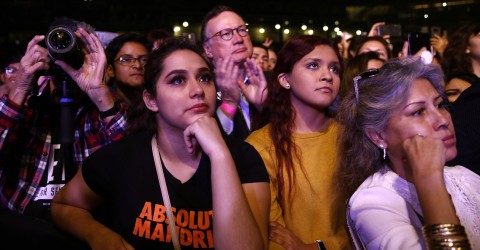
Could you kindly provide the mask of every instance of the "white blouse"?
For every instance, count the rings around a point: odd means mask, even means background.
[[[422,234],[422,212],[414,185],[399,176],[387,167],[367,178],[349,199],[347,210],[347,220],[351,236],[357,249],[427,249]],[[444,177],[447,190],[451,197],[461,224],[465,227],[472,249],[480,250],[480,176],[462,166],[444,167]]]

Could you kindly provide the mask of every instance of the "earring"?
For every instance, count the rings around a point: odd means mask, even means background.
[[[290,89],[290,84],[287,83],[285,86],[286,89]]]
[[[378,146],[383,150],[383,160],[386,160],[386,146],[382,144]]]

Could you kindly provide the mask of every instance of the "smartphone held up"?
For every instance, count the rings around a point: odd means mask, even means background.
[[[410,55],[414,55],[419,52],[422,48],[423,48],[427,49],[420,54],[420,55],[424,61],[424,62],[428,64],[432,62],[433,60],[433,55],[430,42],[430,34],[426,33],[408,33],[407,37],[408,45],[408,54]]]
[[[382,24],[384,25],[379,25],[377,28],[377,33],[378,35],[383,37],[388,35],[391,37],[401,37],[402,35],[402,28],[401,24]]]

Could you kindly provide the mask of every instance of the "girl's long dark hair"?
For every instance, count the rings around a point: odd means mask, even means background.
[[[278,75],[282,73],[291,73],[295,64],[314,49],[317,45],[326,45],[331,47],[335,52],[341,63],[341,69],[343,69],[343,61],[337,47],[330,38],[321,36],[304,35],[293,38],[286,43],[278,53],[278,60],[274,70],[274,76],[267,86],[268,90],[268,96],[266,102],[266,108],[269,115],[269,120],[271,127],[271,136],[275,150],[276,179],[273,184],[278,186],[278,191],[279,201],[282,207],[292,199],[295,190],[292,184],[295,178],[296,172],[293,161],[295,156],[301,163],[301,157],[292,137],[295,117],[296,113],[291,103],[290,92],[281,86],[278,80]],[[289,194],[287,198],[286,193]]]

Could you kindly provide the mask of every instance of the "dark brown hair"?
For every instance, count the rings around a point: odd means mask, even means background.
[[[278,75],[282,73],[291,73],[295,64],[319,45],[326,45],[332,48],[335,52],[341,64],[339,75],[341,76],[343,68],[343,61],[336,45],[332,40],[325,36],[303,35],[292,38],[286,43],[278,53],[278,60],[274,70],[274,75],[271,82],[267,84],[268,92],[268,96],[266,102],[266,108],[269,115],[269,120],[271,127],[271,137],[275,148],[276,170],[276,183],[272,183],[279,187],[278,195],[280,203],[282,207],[291,199],[295,191],[292,184],[296,174],[293,162],[294,157],[302,161],[292,137],[292,131],[296,114],[291,102],[290,96],[290,92],[281,86],[278,80]],[[286,190],[290,190],[289,197],[285,197]],[[326,110],[327,115],[330,113]]]

